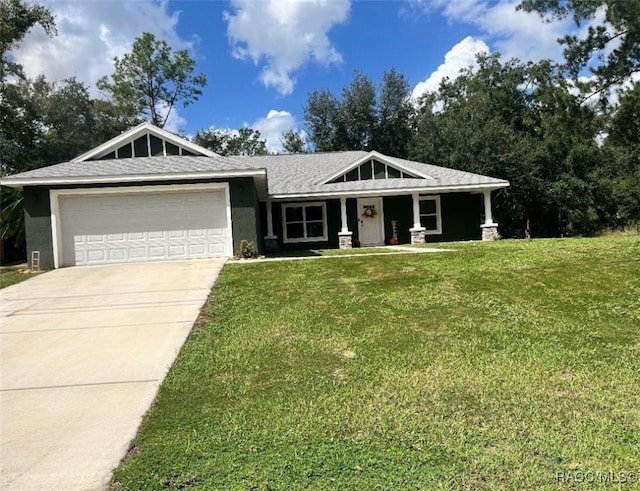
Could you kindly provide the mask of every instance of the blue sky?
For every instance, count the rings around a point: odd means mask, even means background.
[[[43,72],[50,81],[75,76],[93,88],[97,79],[113,71],[112,59],[130,50],[134,39],[147,30],[176,48],[188,48],[197,62],[197,71],[206,73],[209,81],[202,98],[192,106],[178,109],[167,128],[193,134],[199,129],[212,127],[233,129],[248,126],[258,129],[267,139],[271,150],[278,151],[279,134],[290,127],[304,130],[303,109],[310,90],[327,88],[337,93],[352,80],[354,71],[359,69],[378,83],[384,70],[394,67],[406,75],[416,95],[436,87],[442,76],[454,77],[460,68],[471,64],[477,51],[502,52],[505,58],[514,56],[524,60],[548,58],[559,59],[561,52],[555,40],[572,26],[568,20],[545,25],[538,16],[515,11],[516,0],[423,0],[369,1],[330,0],[128,1],[45,1],[57,18],[59,36],[49,40],[39,28],[30,33],[14,54],[31,77]]]

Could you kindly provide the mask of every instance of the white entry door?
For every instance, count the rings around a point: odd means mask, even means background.
[[[383,207],[383,203],[382,198],[358,198],[357,202],[358,206],[359,232],[359,239],[362,246],[380,245],[384,244]]]

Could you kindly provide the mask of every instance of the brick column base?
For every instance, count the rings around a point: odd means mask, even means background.
[[[412,228],[410,229],[411,239],[411,244],[416,244],[425,243],[426,241],[425,228]]]
[[[277,236],[266,236],[265,238],[264,236],[265,250],[267,252],[279,252],[280,248],[278,244],[278,240]]]
[[[352,247],[352,232],[341,232],[338,234],[339,238],[339,249],[351,249]]]
[[[481,225],[482,233],[482,240],[485,241],[496,240],[500,238],[498,231],[498,224],[494,223],[488,224]]]

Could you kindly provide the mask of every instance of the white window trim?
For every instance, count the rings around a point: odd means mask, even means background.
[[[283,243],[292,243],[313,242],[328,241],[328,236],[327,214],[326,207],[326,202],[322,201],[311,202],[303,201],[305,202],[283,203],[281,207],[283,234]],[[287,233],[286,208],[294,208],[303,207],[303,231],[306,236],[306,227],[307,223],[306,216],[306,212],[304,208],[314,206],[322,206],[322,213],[323,235],[322,237],[316,237],[288,238]]]
[[[441,208],[440,195],[434,196],[420,196],[419,199],[421,201],[435,201],[436,209],[435,213],[431,213],[427,214],[420,213],[420,218],[428,216],[436,216],[436,224],[437,226],[435,230],[425,229],[425,235],[437,235],[442,234],[442,225]]]

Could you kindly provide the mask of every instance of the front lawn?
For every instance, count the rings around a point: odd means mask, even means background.
[[[0,269],[0,289],[29,279],[31,275],[21,272],[19,267],[9,267]]]
[[[169,374],[130,454],[114,475],[111,488],[133,490],[188,489],[335,489],[339,490],[406,489],[605,489],[613,479],[626,480],[619,489],[638,489],[639,483],[629,484],[640,471],[640,240],[636,238],[548,240],[455,244],[456,252],[445,254],[414,254],[226,265],[201,319]]]

